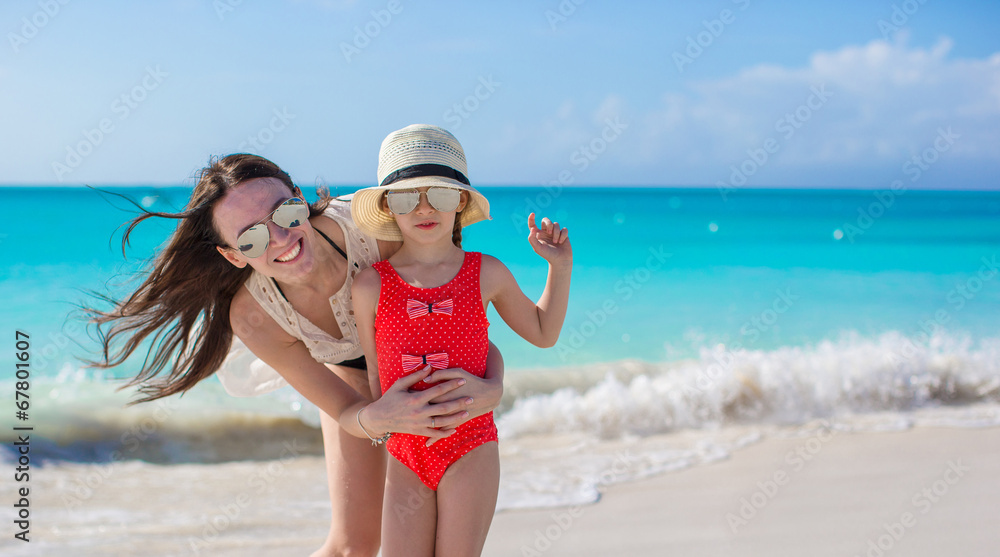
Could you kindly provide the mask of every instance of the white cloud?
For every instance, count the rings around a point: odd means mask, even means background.
[[[1000,160],[1000,52],[984,59],[957,59],[951,56],[952,40],[943,37],[929,48],[910,47],[901,33],[895,42],[876,40],[862,46],[850,45],[834,51],[815,52],[804,67],[786,67],[770,64],[752,66],[724,79],[684,82],[679,90],[664,92],[657,104],[642,106],[625,91],[610,92],[597,103],[585,105],[570,99],[536,122],[510,123],[492,147],[494,156],[526,162],[519,180],[553,174],[567,166],[570,153],[600,134],[604,119],[618,115],[630,126],[579,181],[584,182],[714,184],[730,175],[730,165],[738,165],[747,158],[747,149],[758,149],[770,138],[780,146],[750,185],[785,184],[817,185],[837,182],[830,169],[852,173],[850,180],[882,179],[867,171],[896,172],[907,159],[929,147],[943,127],[961,135],[948,154],[948,160],[981,168],[994,168]]]
[[[985,59],[966,60],[949,58],[953,41],[944,37],[929,49],[909,48],[904,39],[891,43],[879,39],[862,46],[846,46],[836,51],[815,53],[805,68],[788,68],[771,65],[754,66],[726,79],[688,83],[686,92],[664,94],[661,106],[642,117],[644,143],[633,150],[635,164],[700,161],[727,164],[739,161],[747,149],[758,147],[768,138],[774,138],[782,146],[774,158],[775,166],[819,164],[877,164],[898,162],[928,146],[940,128],[951,128],[962,136],[951,155],[973,159],[1000,158],[1000,53]],[[822,86],[833,95],[820,107],[812,91]],[[813,98],[813,109],[802,109]],[[795,118],[796,111],[808,120]]]

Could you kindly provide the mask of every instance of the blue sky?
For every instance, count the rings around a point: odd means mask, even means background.
[[[186,184],[211,155],[252,151],[278,162],[298,183],[369,184],[374,181],[378,146],[386,133],[411,123],[433,123],[450,129],[465,145],[473,184],[539,185],[560,181],[577,185],[783,186],[887,188],[897,178],[916,188],[1000,189],[1000,3],[940,0],[809,2],[734,0],[699,2],[514,1],[486,2],[184,0],[151,2],[36,1],[3,3],[0,14],[5,41],[0,50],[0,184]]]

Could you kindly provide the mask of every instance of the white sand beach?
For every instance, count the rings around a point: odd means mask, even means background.
[[[900,432],[831,434],[827,437],[770,438],[735,452],[730,459],[607,488],[598,504],[577,507],[503,511],[496,515],[484,554],[488,556],[526,555],[623,556],[699,555],[766,556],[994,556],[1000,539],[996,501],[1000,498],[1000,427],[973,429],[918,428]],[[38,468],[33,477],[31,543],[2,540],[0,550],[4,555],[149,555],[278,556],[307,555],[323,541],[328,520],[321,458],[301,457],[282,461],[160,466],[134,462],[105,466],[62,464]],[[14,496],[4,484],[4,501]]]
[[[915,557],[952,555],[973,556],[996,555],[1000,534],[996,526],[1000,513],[996,504],[1000,493],[1000,428],[981,429],[920,429],[891,433],[837,434],[824,443],[813,438],[768,440],[741,450],[725,461],[610,488],[597,505],[576,508],[498,513],[484,555],[661,556],[854,556],[877,557],[892,555]],[[743,522],[732,517],[740,517],[743,498],[749,505]],[[896,533],[891,539],[885,525]],[[729,519],[736,524],[735,534]]]

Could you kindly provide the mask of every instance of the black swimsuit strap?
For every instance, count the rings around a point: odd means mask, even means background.
[[[315,230],[325,239],[329,242],[332,247],[346,259],[348,259],[347,254],[334,242],[325,234],[319,229],[314,227]]]
[[[320,234],[333,248],[345,258],[345,260],[349,260],[347,254],[336,243],[320,230],[314,227],[314,230]],[[287,297],[280,288],[277,283],[272,277],[271,279],[273,284],[285,300],[288,301]]]

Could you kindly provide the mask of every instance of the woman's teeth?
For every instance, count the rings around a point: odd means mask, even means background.
[[[283,255],[275,259],[280,262],[286,262],[291,260],[295,258],[299,253],[301,249],[301,242],[296,242],[296,244],[287,252]]]

